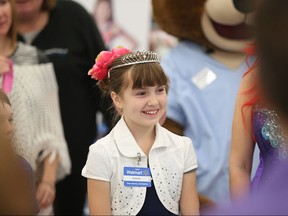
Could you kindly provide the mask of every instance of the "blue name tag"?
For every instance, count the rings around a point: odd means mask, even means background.
[[[151,187],[151,173],[149,168],[139,167],[124,167],[124,186],[131,187]]]

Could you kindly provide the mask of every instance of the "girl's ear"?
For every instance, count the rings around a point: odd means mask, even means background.
[[[114,105],[117,111],[118,110],[122,110],[123,106],[122,105],[122,101],[120,96],[114,92],[112,91],[110,95],[112,99]]]

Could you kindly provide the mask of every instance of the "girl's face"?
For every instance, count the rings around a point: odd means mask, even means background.
[[[145,127],[149,128],[155,126],[159,121],[166,111],[166,107],[167,97],[166,90],[165,86],[151,86],[136,89],[132,89],[132,82],[130,82],[127,88],[123,92],[121,96],[112,93],[111,95],[114,103],[118,109],[122,110],[123,115],[126,122],[129,128]]]
[[[41,11],[41,6],[42,8],[43,2],[45,0],[15,0],[16,6],[17,16],[18,14],[19,19],[24,18],[24,19],[29,17],[33,16]]]
[[[0,0],[0,37],[4,37],[7,36],[8,33],[12,23],[12,11],[10,1],[6,0]]]
[[[14,136],[14,132],[13,117],[13,113],[11,107],[11,106],[6,103],[2,104],[2,102],[0,102],[0,134],[1,138],[4,138],[8,140],[12,140],[13,134]]]

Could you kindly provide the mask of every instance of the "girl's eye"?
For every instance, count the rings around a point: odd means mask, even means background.
[[[147,93],[144,91],[139,91],[141,92],[138,92],[135,94],[139,96],[143,96]]]
[[[165,87],[161,87],[157,89],[158,93],[159,91],[160,93],[165,91],[167,89]]]

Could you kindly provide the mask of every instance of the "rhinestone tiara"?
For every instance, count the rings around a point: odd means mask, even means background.
[[[157,62],[155,63],[160,63],[160,59],[158,54],[153,51],[136,51],[138,52],[133,52],[126,55],[121,58],[120,60],[123,64],[115,66],[110,69],[111,70],[122,67],[130,65],[146,63]]]

